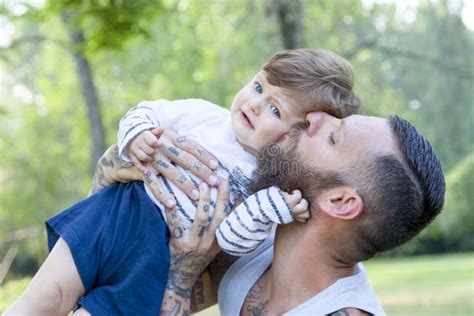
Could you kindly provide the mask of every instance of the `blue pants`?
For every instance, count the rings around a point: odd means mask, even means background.
[[[68,245],[86,291],[78,303],[94,315],[157,315],[160,310],[169,270],[168,230],[159,208],[149,199],[141,182],[133,182],[126,184],[115,184],[80,202],[46,221],[49,249],[51,250],[60,236]]]

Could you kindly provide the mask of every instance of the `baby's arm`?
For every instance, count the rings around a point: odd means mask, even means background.
[[[289,194],[282,191],[276,187],[271,187],[260,191],[250,196],[234,209],[220,225],[216,233],[217,240],[221,248],[226,252],[233,255],[241,255],[253,252],[262,241],[270,235],[275,224],[286,224],[295,220],[302,221],[306,221],[309,217],[308,202],[302,198],[301,192],[296,190]]]
[[[161,126],[159,119],[158,108],[159,104],[151,102],[142,102],[135,107],[129,110],[127,114],[122,118],[119,125],[118,140],[119,153],[121,158],[126,161],[132,161],[139,170],[145,173],[146,169],[141,162],[151,161],[157,151],[158,145],[157,138],[152,130]]]

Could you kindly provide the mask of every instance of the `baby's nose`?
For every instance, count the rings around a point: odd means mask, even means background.
[[[262,101],[260,100],[254,100],[254,101],[250,103],[250,108],[254,115],[259,115],[261,111],[261,105]]]

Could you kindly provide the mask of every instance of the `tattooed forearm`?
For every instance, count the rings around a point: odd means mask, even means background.
[[[189,305],[189,299],[185,299],[180,297],[174,293],[167,290],[166,289],[160,313],[160,316],[186,316],[190,314]]]
[[[203,282],[200,278],[195,282],[192,293],[191,302],[192,309],[196,309],[196,306],[201,305],[205,303],[204,292],[204,287]]]
[[[166,289],[174,293],[178,296],[183,299],[190,299],[192,290],[191,288],[183,288],[177,285],[177,280],[170,275],[169,278],[169,280]]]
[[[123,169],[127,169],[133,166],[133,163],[124,162],[120,159],[117,146],[112,146],[101,158],[97,163],[94,175],[91,189],[88,195],[91,195],[97,192],[101,189],[117,181],[117,180],[113,175]]]
[[[170,263],[170,269],[164,297],[161,310],[160,315],[164,316],[179,315],[189,315],[191,303],[192,288],[202,270],[213,257],[209,255],[197,254],[190,252],[185,253],[171,254]]]
[[[170,260],[170,270],[169,274],[170,276],[169,283],[173,286],[183,288],[187,288],[191,289],[195,281],[198,277],[202,270],[206,267],[208,263],[213,257],[209,255],[197,254],[190,252],[185,252],[187,253],[172,254]]]
[[[98,164],[96,168],[91,188],[88,194],[88,196],[89,196],[97,192],[103,188],[110,184],[107,180],[105,174],[103,166],[102,166]]]

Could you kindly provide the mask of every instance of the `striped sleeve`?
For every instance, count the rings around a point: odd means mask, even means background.
[[[250,196],[234,209],[219,226],[216,233],[216,237],[221,248],[226,252],[232,255],[242,255],[253,252],[272,232],[273,228],[276,224],[285,224],[293,221],[293,216],[292,211],[288,206],[280,190],[276,187],[272,187],[260,191]]]
[[[143,131],[155,128],[160,127],[160,122],[159,122],[157,109],[159,106],[160,101],[151,102],[149,101],[145,101],[130,109],[128,112],[120,121],[118,135],[118,145],[120,157],[126,161],[130,161],[127,148],[130,141]]]

